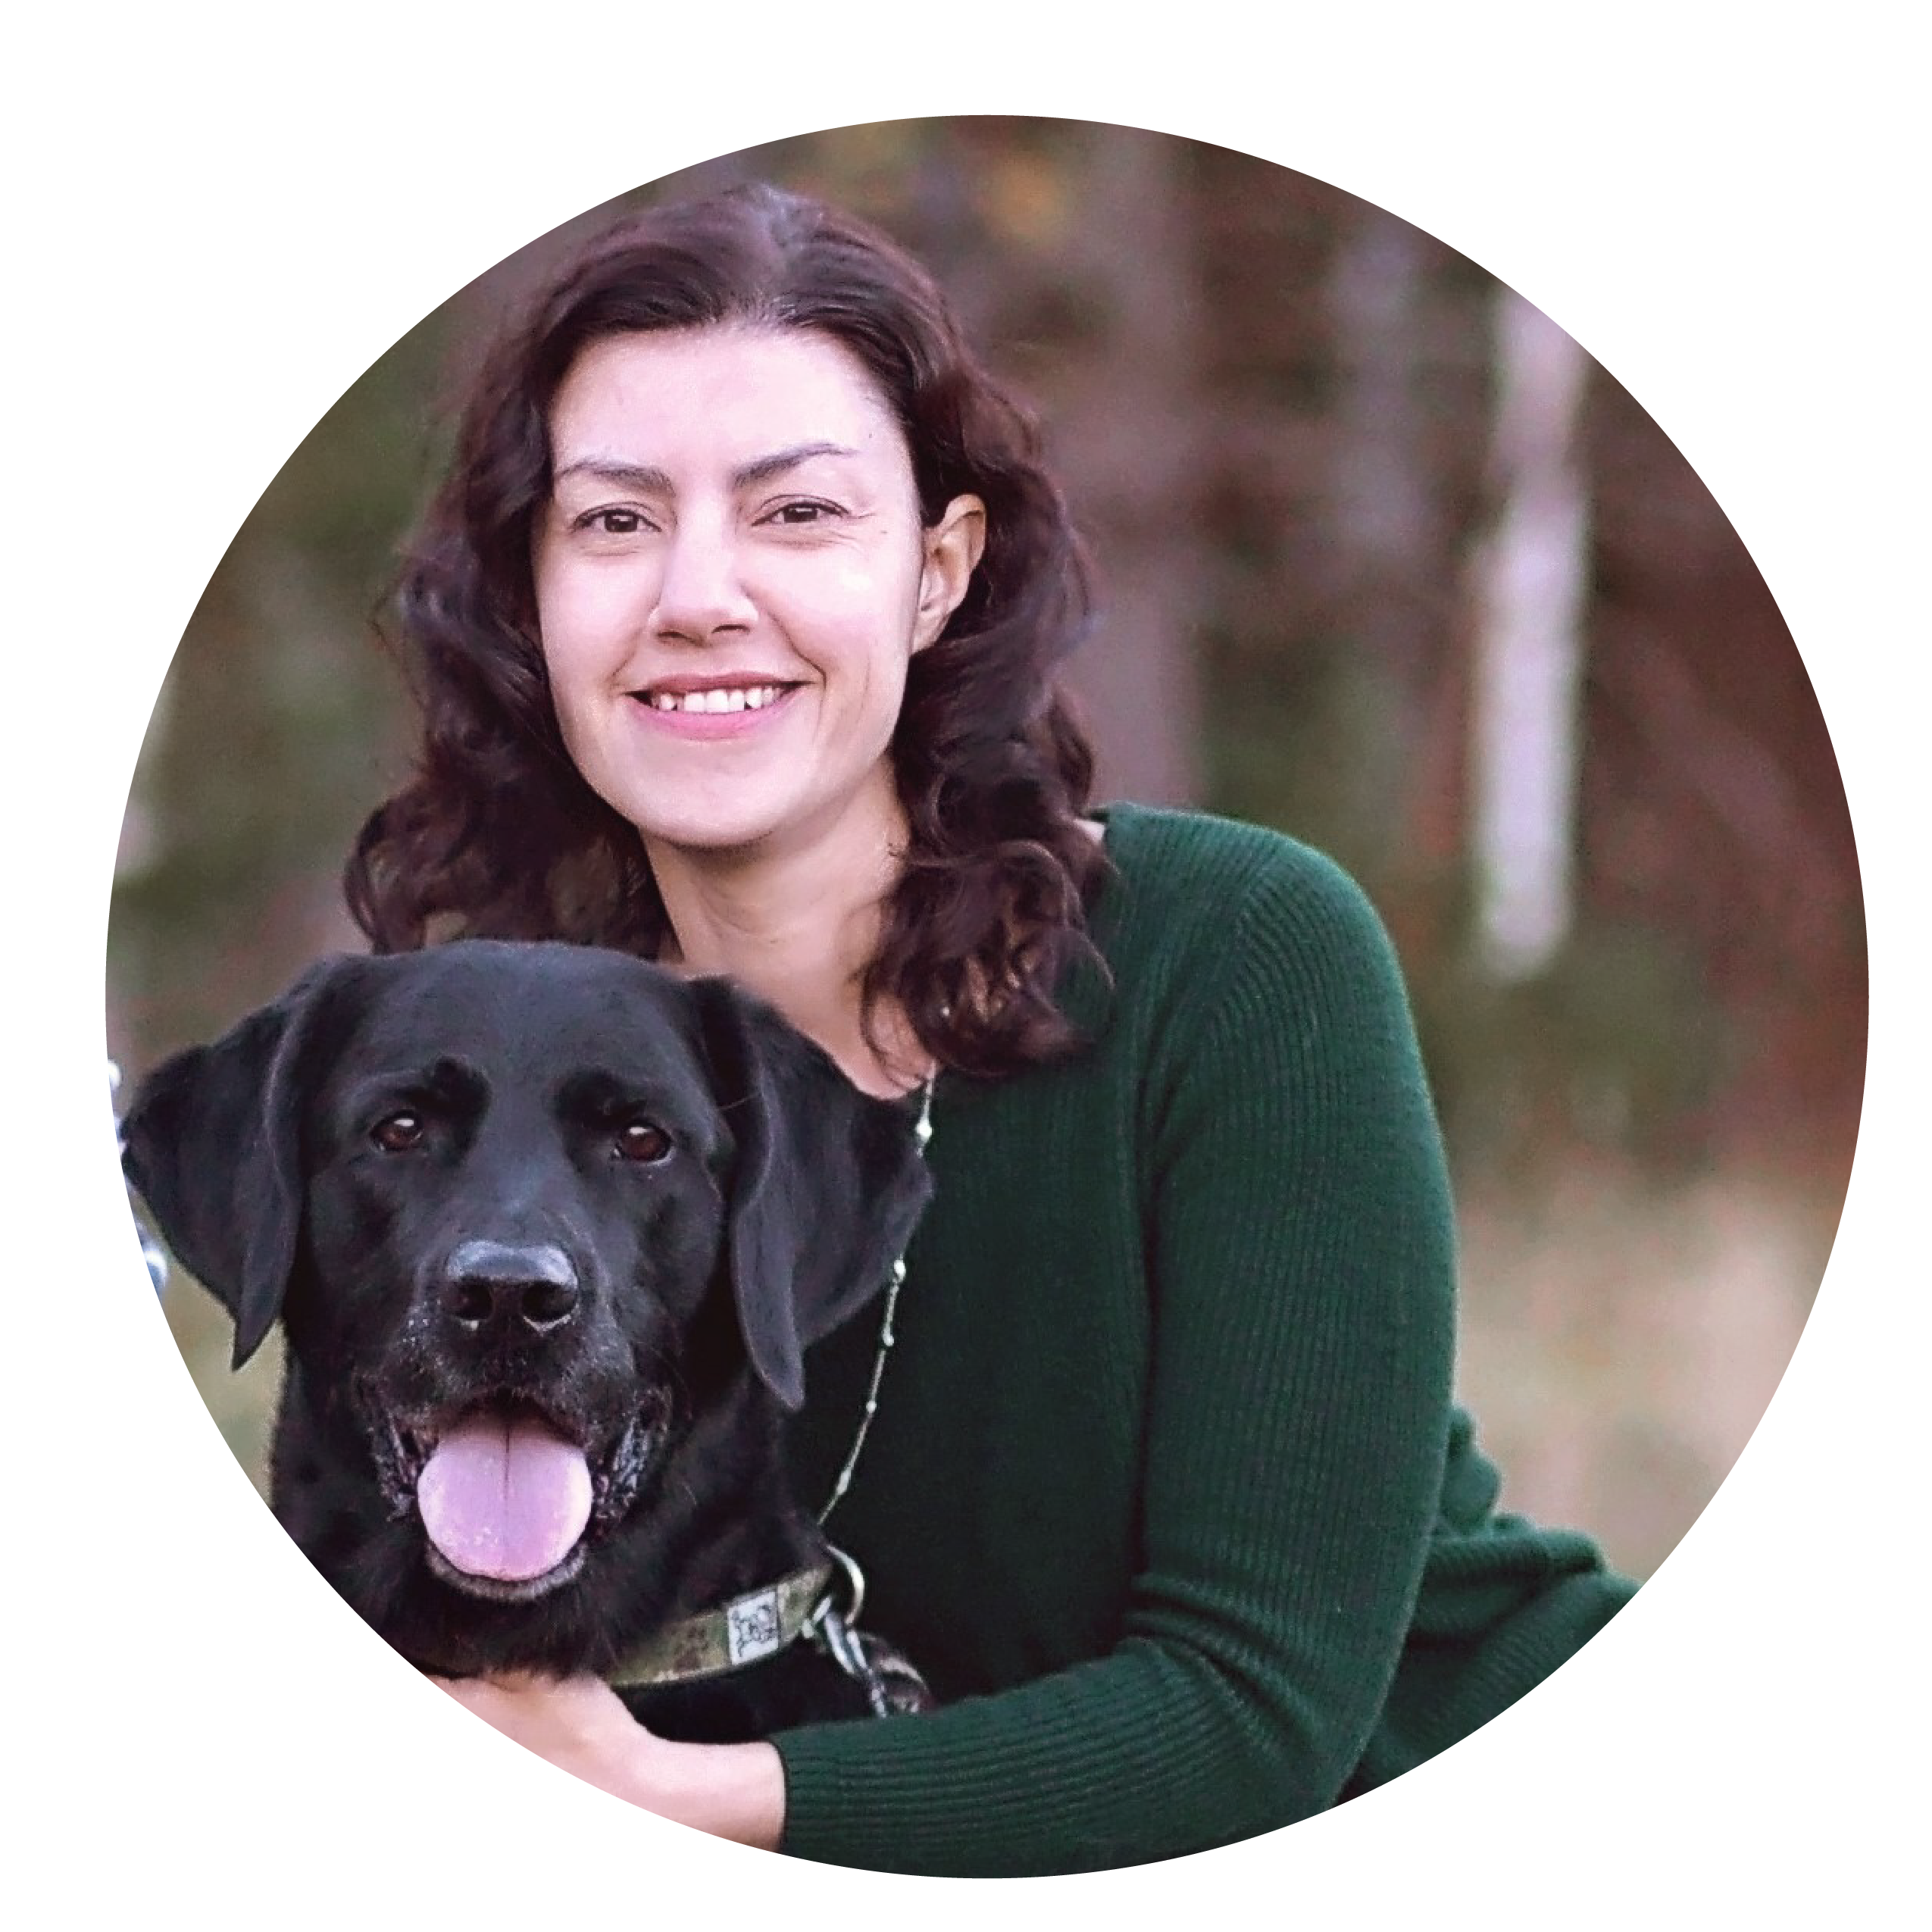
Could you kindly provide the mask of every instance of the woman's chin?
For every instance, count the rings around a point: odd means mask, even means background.
[[[811,828],[826,821],[808,798],[789,795],[781,797],[735,796],[708,806],[702,801],[685,798],[668,809],[652,806],[627,813],[655,862],[664,859],[711,867],[766,860],[808,848],[818,843]]]
[[[661,857],[711,867],[822,855],[843,855],[843,869],[856,874],[904,844],[905,821],[887,763],[882,758],[875,770],[859,779],[815,787],[796,781],[767,788],[742,782],[729,788],[692,788],[675,798],[611,801],[636,829],[655,861]]]
[[[796,782],[776,784],[767,781],[783,774],[743,773],[724,783],[670,782],[642,787],[628,771],[620,782],[593,782],[593,789],[633,827],[652,855],[723,858],[760,851],[808,808]]]
[[[652,821],[638,825],[639,835],[651,855],[710,863],[746,862],[771,852],[782,829],[783,821],[735,815],[729,820]]]

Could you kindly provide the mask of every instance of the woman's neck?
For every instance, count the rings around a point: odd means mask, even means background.
[[[724,974],[764,999],[833,1056],[856,1085],[876,1095],[898,1096],[924,1077],[929,1061],[895,1008],[877,1015],[889,1057],[882,1058],[867,1042],[862,1023],[858,982],[878,943],[884,901],[898,875],[901,834],[882,826],[866,839],[836,841],[781,855],[759,852],[709,853],[650,846],[649,854],[672,936],[660,959],[687,975]]]

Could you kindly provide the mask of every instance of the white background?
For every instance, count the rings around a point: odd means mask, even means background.
[[[667,1912],[834,1914],[895,1903],[937,1920],[1096,1908],[1134,1924],[1264,1897],[1271,1918],[1489,1925],[1905,1921],[1908,1848],[1921,1841],[1924,1243],[1917,1238],[1926,1052],[1905,972],[1922,880],[1925,758],[1924,147],[1904,8],[1840,5],[1800,34],[1783,9],[1705,5],[1255,11],[1211,5],[1090,14],[1083,30],[1032,6],[706,8],[522,11],[494,28],[484,8],[83,10],[12,47],[5,527],[16,586],[8,641],[5,1347],[11,1885],[38,1918],[82,1924],[147,1911],[208,1924],[418,1921],[662,1923]],[[679,165],[812,127],[953,111],[1041,114],[1137,123],[1263,154],[1387,206],[1514,283],[1596,354],[1680,444],[1751,547],[1799,640],[1837,745],[1859,842],[1872,942],[1872,1055],[1866,1119],[1843,1230],[1807,1333],[1772,1409],[1715,1504],[1630,1611],[1575,1664],[1477,1737],[1382,1794],[1263,1841],[1126,1874],[983,1889],[834,1871],[721,1846],[606,1800],[494,1737],[418,1681],[330,1596],[261,1509],[195,1396],[152,1301],[122,1208],[102,1085],[103,951],[112,850],[139,739],[171,647],[239,521],[309,425],[383,348],[459,283],[567,214]]]

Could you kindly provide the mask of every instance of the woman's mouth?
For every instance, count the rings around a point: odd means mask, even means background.
[[[674,680],[647,686],[631,694],[653,727],[681,738],[703,740],[730,738],[760,730],[781,712],[800,686],[797,683],[747,677],[698,680]]]
[[[724,715],[766,709],[779,701],[793,686],[774,683],[721,686],[684,690],[654,686],[642,693],[644,701],[654,711],[690,715]]]

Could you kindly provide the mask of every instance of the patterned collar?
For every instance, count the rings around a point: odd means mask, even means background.
[[[834,1566],[826,1561],[674,1624],[634,1649],[604,1676],[616,1690],[668,1684],[715,1676],[777,1653],[800,1637],[827,1599]]]

